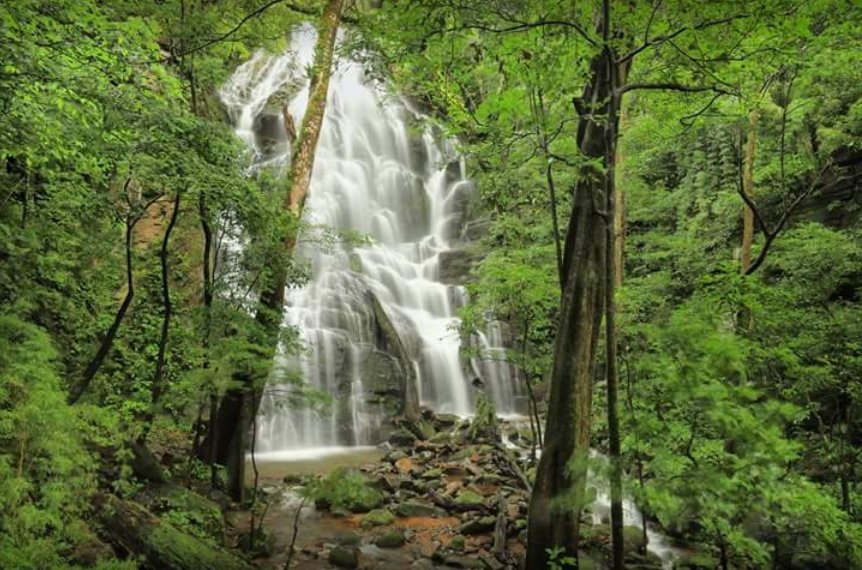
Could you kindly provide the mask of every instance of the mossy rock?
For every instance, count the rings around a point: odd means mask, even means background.
[[[224,539],[225,527],[223,514],[220,508],[216,503],[181,486],[170,484],[156,490],[156,500],[155,511],[162,519],[187,532],[197,537],[211,539],[220,545]]]
[[[466,540],[464,536],[459,534],[453,537],[448,546],[452,549],[458,551],[463,551],[466,544]]]
[[[479,518],[470,520],[465,523],[458,529],[461,534],[468,535],[478,535],[492,532],[494,530],[496,523],[496,517],[489,516]]]
[[[464,447],[455,453],[452,457],[457,460],[466,459],[476,455],[481,456],[479,457],[485,456],[493,452],[493,446],[485,444],[479,445],[471,445]]]
[[[354,547],[359,546],[363,538],[357,533],[348,531],[348,532],[339,533],[334,537],[334,541],[337,545],[345,547]]]
[[[485,505],[485,499],[478,493],[468,489],[466,489],[461,491],[455,500],[455,504],[462,507],[468,507],[470,508],[481,507]]]
[[[432,480],[440,479],[443,475],[442,469],[438,468],[433,468],[421,474],[421,479]]]
[[[347,568],[349,569],[358,568],[359,564],[359,554],[358,549],[354,547],[337,546],[330,551],[328,560],[331,565],[341,568]]]
[[[375,545],[380,548],[399,548],[405,544],[405,539],[404,535],[401,531],[391,530],[378,537],[375,541]]]
[[[387,441],[393,446],[398,447],[411,447],[415,445],[418,437],[405,429],[400,429],[393,432]]]
[[[646,543],[645,542],[642,529],[635,526],[623,526],[623,533],[624,547],[626,553],[641,552],[644,548]]]
[[[363,516],[361,525],[366,528],[378,526],[383,526],[391,524],[395,521],[395,517],[393,513],[387,509],[373,509]]]
[[[673,566],[674,570],[714,570],[717,566],[716,562],[712,556],[702,552],[695,551],[682,554],[680,557],[675,560]]]
[[[451,442],[452,438],[451,433],[447,432],[437,432],[427,440],[431,443],[438,444],[443,444]]]
[[[403,517],[430,517],[445,516],[446,512],[436,506],[415,501],[407,501],[399,504],[396,509],[396,515]]]

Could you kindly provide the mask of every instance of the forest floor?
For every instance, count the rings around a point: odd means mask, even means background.
[[[456,428],[424,440],[398,437],[392,439],[397,445],[356,454],[344,454],[311,461],[279,461],[257,460],[258,482],[269,503],[262,525],[267,534],[267,555],[254,562],[261,568],[284,568],[296,533],[290,568],[306,569],[357,568],[381,570],[467,568],[498,570],[515,569],[521,566],[525,547],[529,486],[528,466],[518,449],[509,449],[491,440],[468,441]],[[362,474],[379,495],[379,501],[354,510],[331,508],[300,499],[299,476],[328,474],[336,467],[348,466]],[[608,528],[606,524],[587,525],[581,567],[604,568],[609,545]],[[663,568],[661,560],[653,554],[641,555],[636,551],[644,545],[635,538],[629,548],[629,565],[644,570]],[[238,512],[229,517],[229,524],[239,529],[249,528],[248,513]]]

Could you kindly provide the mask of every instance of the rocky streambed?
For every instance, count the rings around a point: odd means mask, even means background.
[[[283,568],[290,557],[290,567],[304,569],[331,568],[403,569],[468,568],[499,570],[522,568],[525,545],[531,468],[521,454],[502,445],[494,433],[477,433],[469,424],[450,417],[426,417],[420,424],[394,432],[388,444],[368,464],[335,470],[322,478],[289,474],[282,483],[273,480],[274,471],[267,471],[266,491],[270,494],[270,505],[263,528],[269,533],[269,557],[258,561],[265,568]],[[606,568],[610,548],[609,527],[586,512],[581,568]],[[627,569],[656,570],[663,568],[662,559],[650,552],[645,552],[641,528],[626,527]],[[517,429],[507,429],[513,440],[525,441]]]

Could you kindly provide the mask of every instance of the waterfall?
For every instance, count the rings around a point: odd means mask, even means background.
[[[386,92],[386,86],[368,79],[359,63],[340,57],[331,76],[325,117],[295,256],[310,263],[310,283],[287,292],[284,322],[298,330],[304,349],[300,355],[278,355],[276,369],[281,371],[266,388],[258,420],[257,452],[377,443],[384,420],[397,412],[395,403],[407,389],[406,382],[414,382],[420,404],[436,411],[466,416],[473,411],[476,375],[482,379],[501,411],[514,412],[517,380],[504,361],[499,327],[479,336],[483,359],[469,363],[462,359],[456,312],[466,297],[464,289],[439,282],[440,253],[457,246],[473,189],[451,144],[433,133],[409,104]],[[298,126],[307,103],[308,81],[304,74],[314,55],[315,31],[308,25],[294,31],[290,47],[281,57],[258,53],[237,69],[220,93],[238,134],[256,154],[253,169],[269,168],[282,174],[291,154],[281,111],[285,103]],[[297,405],[292,396],[302,391],[319,396],[319,406]],[[348,244],[320,228],[368,238]],[[293,377],[300,377],[305,384],[299,387]],[[395,330],[396,342],[386,332]]]

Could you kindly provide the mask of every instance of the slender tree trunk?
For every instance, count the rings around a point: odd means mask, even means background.
[[[281,246],[284,252],[292,251],[295,244],[298,225],[309,190],[316,148],[323,123],[326,99],[334,54],[335,41],[340,20],[343,0],[329,0],[320,23],[307,109],[293,149],[290,172],[286,178],[290,184],[284,199],[284,208],[292,213],[297,222],[284,236]],[[249,370],[236,375],[235,381],[239,386],[228,390],[220,404],[217,417],[217,437],[209,438],[202,445],[201,453],[206,450],[215,455],[217,462],[228,467],[228,491],[236,499],[242,498],[244,481],[246,440],[256,406],[254,401],[260,392],[255,385],[263,379]],[[255,318],[263,331],[258,343],[263,348],[258,358],[271,360],[277,347],[283,312],[284,294],[287,282],[287,267],[273,267],[271,278],[264,285]]]
[[[614,246],[615,276],[614,283],[616,288],[620,288],[623,284],[626,234],[626,195],[624,188],[623,154],[617,141],[616,146],[616,154],[614,188],[614,207],[613,211],[614,229]],[[627,113],[625,107],[620,103],[619,113],[620,119],[620,131],[624,130],[627,122]]]
[[[612,570],[623,570],[624,563],[622,488],[622,472],[620,447],[620,430],[618,412],[618,384],[615,293],[618,281],[616,267],[619,259],[616,240],[618,228],[622,225],[618,220],[616,208],[616,180],[617,114],[619,106],[619,96],[615,89],[610,98],[608,112],[612,120],[608,121],[606,153],[606,167],[605,192],[607,217],[605,226],[606,230],[605,294],[606,362],[607,416],[609,435],[612,555]],[[616,86],[618,82],[614,75],[617,71],[617,67],[610,64],[607,68],[609,84]],[[608,59],[612,58],[613,54],[609,52]]]
[[[133,235],[134,227],[140,219],[140,215],[134,215],[130,212],[127,216],[125,222],[125,236],[124,245],[125,255],[126,293],[112,323],[105,334],[96,353],[85,369],[80,381],[71,388],[68,398],[69,404],[75,404],[86,391],[111,349],[120,326],[131,304],[135,294],[133,274]],[[132,179],[128,179],[125,185],[127,191]]]
[[[164,390],[164,372],[166,361],[166,355],[169,336],[170,325],[173,309],[170,297],[169,270],[169,259],[168,261],[170,239],[178,219],[181,202],[181,194],[178,190],[173,205],[173,210],[163,238],[160,251],[162,299],[164,309],[158,349],[157,361],[151,388],[151,408],[149,420],[151,420]]]
[[[754,183],[753,178],[756,147],[756,130],[758,119],[758,110],[753,110],[749,115],[749,119],[744,159],[742,184],[744,194],[753,201],[754,191]],[[752,263],[752,250],[755,220],[753,210],[746,203],[743,213],[743,233],[740,258],[741,262],[741,273],[746,274]]]

